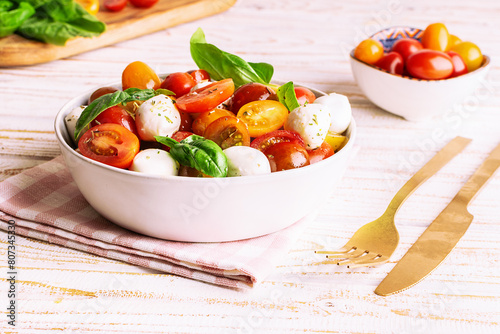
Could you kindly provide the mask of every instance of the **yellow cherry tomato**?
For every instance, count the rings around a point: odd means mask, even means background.
[[[328,132],[327,136],[326,136],[325,140],[332,148],[335,152],[336,152],[344,146],[347,142],[347,137],[344,136],[339,134]]]
[[[448,45],[448,50],[452,48],[454,46],[462,42],[462,40],[458,37],[455,35],[450,34],[449,36]]]
[[[428,49],[435,50],[445,52],[447,49],[449,41],[449,35],[448,31],[446,27],[443,23],[435,23],[428,25],[424,32],[421,40],[423,47]]]
[[[98,13],[99,9],[99,0],[76,0],[77,4],[78,3],[86,10],[91,14],[94,15]]]
[[[455,45],[450,50],[458,53],[463,59],[466,64],[468,71],[470,72],[475,70],[481,66],[483,60],[483,56],[479,47],[475,44],[471,42],[466,41]]]
[[[142,89],[156,89],[160,88],[161,83],[160,79],[156,73],[146,64],[140,61],[136,61],[129,64],[124,70],[122,74],[122,89],[127,89],[132,87]]]
[[[373,64],[377,62],[383,55],[384,51],[383,49],[383,45],[379,42],[375,40],[371,39],[365,39],[358,44],[354,51],[354,57],[360,60],[369,64]]]
[[[250,102],[242,106],[239,110],[237,116],[240,119],[248,126],[248,130],[251,137],[256,137],[281,128],[285,122],[288,116],[288,111],[286,107],[278,101],[270,100],[259,100]]]

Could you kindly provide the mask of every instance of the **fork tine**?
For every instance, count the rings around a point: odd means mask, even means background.
[[[366,255],[362,256],[356,258],[343,261],[341,262],[343,263],[338,263],[338,265],[347,265],[347,268],[354,268],[372,266],[380,265],[389,261],[389,257],[378,254],[375,256],[371,255],[367,252]]]
[[[346,247],[344,244],[344,246],[334,251],[330,250],[316,250],[315,253],[318,254],[343,254],[347,253],[352,250],[356,248],[354,247]]]
[[[356,258],[363,255],[366,251],[362,249],[358,249],[354,247],[348,252],[343,252],[333,253],[329,255],[327,255],[327,258],[346,258],[344,259]]]

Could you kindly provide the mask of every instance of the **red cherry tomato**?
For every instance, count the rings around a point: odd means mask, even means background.
[[[299,104],[302,105],[306,104],[306,102],[308,103],[312,103],[315,101],[316,97],[314,93],[310,90],[308,88],[302,87],[294,87],[294,90]]]
[[[196,82],[190,74],[183,72],[170,73],[166,78],[165,78],[161,84],[161,88],[167,89],[175,93],[176,97],[179,97],[186,94],[190,92],[190,91],[196,84]]]
[[[223,109],[216,108],[216,109],[206,112],[199,114],[194,120],[192,124],[192,131],[198,135],[203,136],[208,125],[217,119],[226,116],[235,116],[233,113],[227,110]]]
[[[453,64],[450,56],[443,52],[425,49],[412,54],[407,60],[406,67],[411,76],[421,79],[430,80],[436,80],[448,78],[453,73]]]
[[[422,35],[421,41],[424,48],[443,52],[447,50],[448,45],[449,41],[449,34],[447,29],[445,25],[441,23],[434,23],[427,26],[427,27]]]
[[[422,44],[418,40],[411,38],[401,38],[403,39],[398,39],[393,45],[391,51],[399,53],[402,57],[404,62],[406,62],[407,58],[412,54],[422,49],[424,49],[423,48]]]
[[[159,1],[160,0],[130,0],[130,1],[134,6],[142,8],[147,8],[151,7]]]
[[[190,136],[194,134],[194,133],[187,131],[178,131],[174,133],[171,138],[179,142]]]
[[[193,70],[186,73],[189,73],[191,75],[196,82],[197,83],[199,83],[203,81],[209,80],[211,79],[210,76],[207,71],[206,71],[202,69],[197,69],[199,70]]]
[[[231,97],[234,91],[234,84],[232,79],[226,79],[212,83],[209,85],[196,90],[196,91],[183,95],[176,100],[176,106],[180,111],[191,112],[206,112],[215,109],[217,106]]]
[[[334,153],[332,146],[325,141],[320,147],[312,150],[307,150],[309,157],[310,164],[312,164],[318,162],[327,158],[333,155]]]
[[[118,91],[119,90],[113,87],[101,87],[92,93],[88,100],[88,105],[96,99],[104,95]]]
[[[292,131],[284,130],[276,130],[263,135],[256,138],[252,141],[250,146],[253,148],[258,149],[263,152],[269,147],[278,143],[287,142],[293,142],[298,144],[305,148],[305,143],[301,136],[297,133]]]
[[[275,92],[270,88],[264,84],[256,83],[248,83],[240,87],[235,91],[232,99],[231,100],[230,109],[233,113],[237,114],[241,107],[246,104],[250,102],[261,100],[277,100],[277,96]]]
[[[450,77],[454,77],[462,75],[468,73],[467,65],[466,64],[462,57],[457,53],[453,51],[450,51],[446,52],[450,57],[453,63],[453,71]]]
[[[135,156],[139,151],[140,143],[138,137],[122,126],[111,123],[97,125],[86,131],[79,141],[78,147],[82,155],[105,164],[120,168],[128,168],[131,164]]]
[[[111,123],[117,124],[122,126],[137,135],[137,130],[134,119],[124,108],[119,105],[108,108],[101,113],[91,122],[90,126],[92,127],[100,124]]]
[[[223,149],[233,146],[250,146],[250,136],[246,124],[241,120],[233,116],[217,118],[215,121],[209,124],[204,133],[204,137],[213,141],[219,145]]]
[[[108,10],[113,12],[117,12],[123,10],[125,7],[127,3],[127,0],[104,0],[104,7]]]
[[[282,142],[273,145],[266,149],[264,153],[268,159],[271,167],[271,172],[274,172],[286,170],[303,167],[309,165],[310,163],[308,154],[304,147],[297,143],[293,142]]]
[[[179,129],[179,131],[192,131],[192,124],[193,120],[190,114],[185,112],[179,111],[179,112],[181,119],[181,123]]]
[[[403,74],[404,64],[403,58],[400,53],[394,52],[390,52],[385,55],[378,61],[374,65],[392,74],[402,75]]]

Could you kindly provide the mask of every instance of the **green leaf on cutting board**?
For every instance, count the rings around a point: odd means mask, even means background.
[[[27,20],[35,14],[35,9],[29,3],[25,2],[20,3],[17,8],[13,9],[14,5],[11,1],[0,1],[0,38],[11,35]]]

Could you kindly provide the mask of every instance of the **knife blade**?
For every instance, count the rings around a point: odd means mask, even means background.
[[[403,291],[417,284],[436,269],[445,259],[468,229],[474,217],[467,210],[468,205],[500,166],[500,143],[489,155],[447,206],[427,228],[402,258],[383,280],[375,290],[376,295],[386,296]]]

